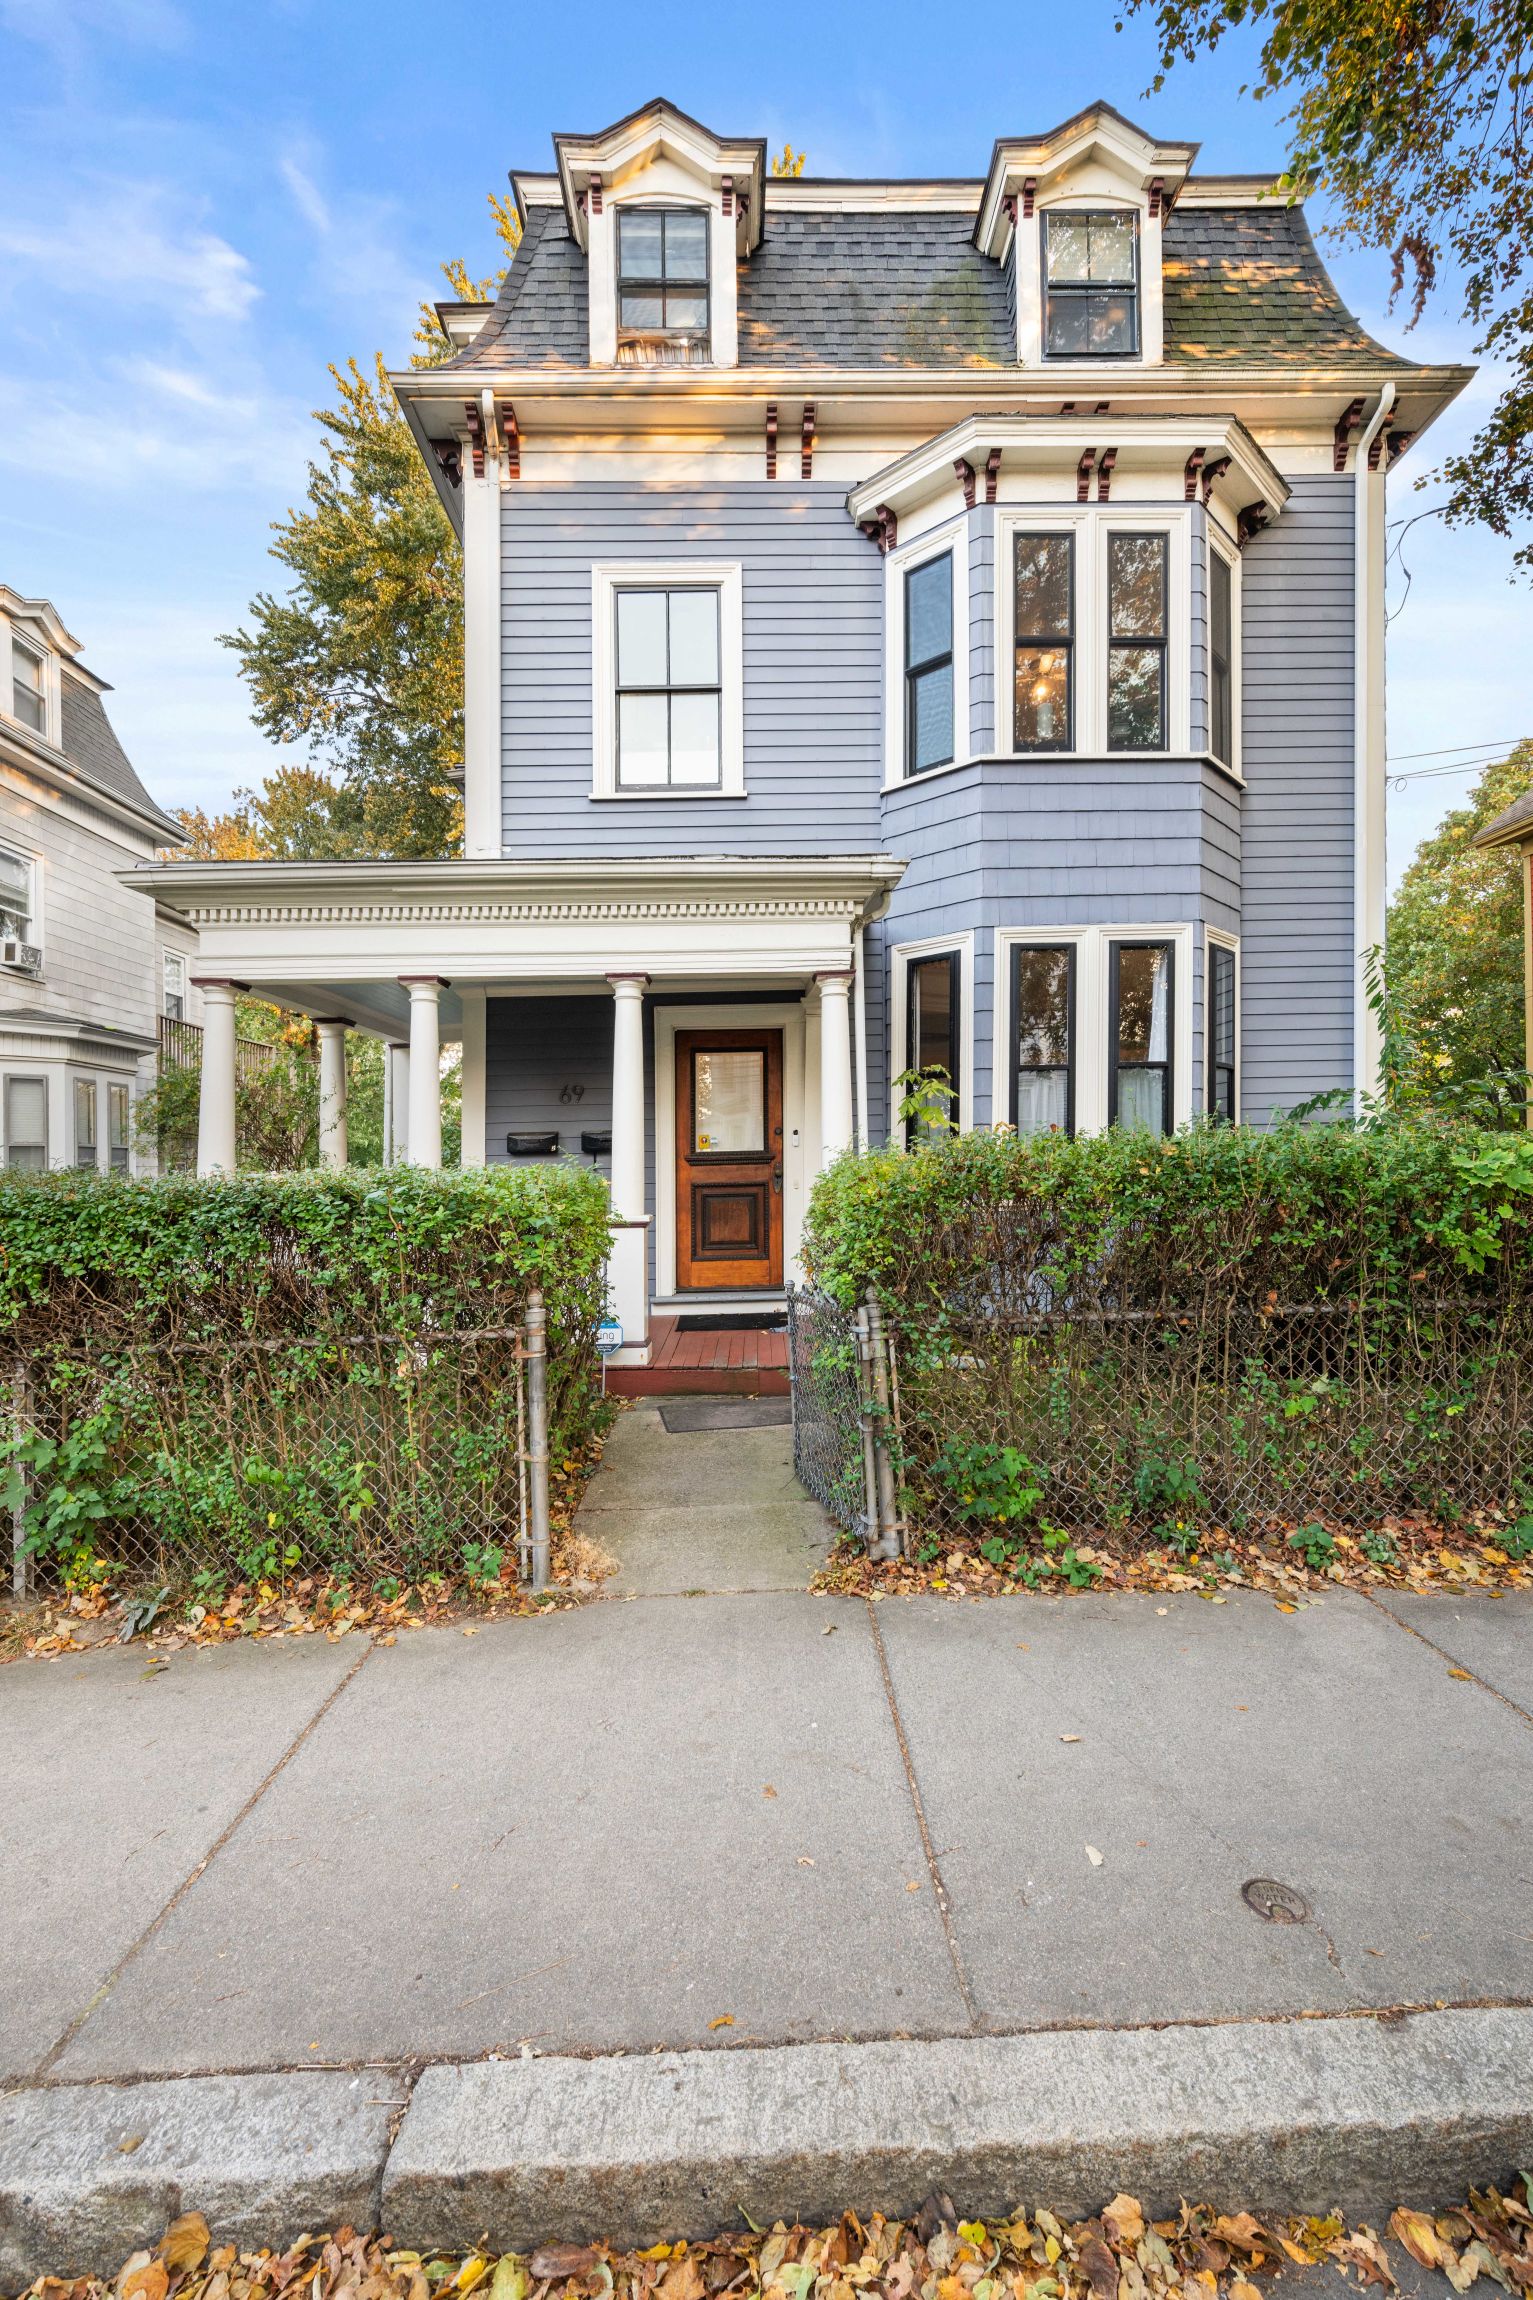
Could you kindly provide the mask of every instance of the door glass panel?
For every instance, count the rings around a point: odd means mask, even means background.
[[[705,1155],[762,1153],[766,1148],[766,1056],[762,1049],[696,1049],[693,1056],[693,1151]]]

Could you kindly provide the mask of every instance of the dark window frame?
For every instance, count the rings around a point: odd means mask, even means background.
[[[1236,765],[1234,712],[1235,618],[1235,571],[1229,559],[1209,543],[1209,743],[1212,756],[1232,772]],[[1221,641],[1218,591],[1222,580],[1225,629]]]
[[[1108,1124],[1118,1123],[1119,1079],[1122,1068],[1152,1070],[1162,1071],[1162,1134],[1168,1138],[1174,1133],[1175,1079],[1177,1056],[1176,1012],[1176,941],[1168,937],[1123,937],[1110,940],[1108,956]],[[1160,950],[1166,956],[1167,1012],[1166,1056],[1163,1063],[1121,1064],[1119,1050],[1120,1026],[1120,956],[1126,950]]]
[[[1019,1118],[1021,1065],[1017,1057],[1017,1039],[1021,1005],[1022,960],[1028,952],[1063,952],[1068,958],[1067,1019],[1066,1104],[1065,1134],[1071,1139],[1075,1137],[1079,1043],[1079,947],[1076,942],[1043,939],[1012,943],[1010,959],[1009,1072],[1009,1120],[1014,1130]],[[1061,1065],[1028,1065],[1029,1070],[1044,1071],[1052,1075]]]
[[[1223,1123],[1239,1123],[1239,1006],[1240,974],[1238,949],[1209,937],[1207,944],[1208,968],[1206,1113]],[[1231,991],[1230,1044],[1228,1061],[1219,1059],[1217,1021],[1220,969],[1228,965]]]
[[[707,210],[682,205],[678,207],[622,207],[617,210],[615,228],[616,305],[619,337],[690,339],[711,339],[712,313],[711,286],[711,219]],[[703,271],[701,277],[668,277],[665,267],[665,248],[667,220],[681,215],[691,219],[701,217],[704,224]],[[642,218],[661,221],[661,276],[623,272],[623,241],[625,220]],[[626,294],[655,296],[660,300],[662,319],[657,326],[634,326],[622,319],[624,298]],[[702,326],[670,326],[666,315],[670,296],[703,297],[704,317]]]
[[[1142,338],[1142,290],[1141,221],[1138,209],[1105,207],[1088,209],[1050,208],[1040,211],[1039,263],[1040,267],[1041,352],[1044,360],[1091,362],[1140,359]],[[1049,240],[1051,223],[1055,219],[1077,222],[1108,219],[1130,223],[1133,243],[1133,277],[1131,282],[1097,283],[1091,281],[1052,283],[1049,276]],[[1127,296],[1130,308],[1132,341],[1126,348],[1107,351],[1051,351],[1049,347],[1051,308],[1054,299],[1082,302],[1110,292]]]
[[[649,582],[615,583],[612,593],[613,702],[612,763],[614,789],[653,794],[676,790],[703,795],[724,789],[724,737],[723,586],[717,583]],[[623,683],[619,604],[623,595],[654,594],[666,599],[667,684],[661,685]],[[715,602],[717,678],[711,683],[671,682],[670,675],[671,634],[669,600],[679,592],[708,593]],[[673,772],[674,751],[671,700],[675,695],[712,694],[718,702],[717,772],[712,783],[676,783]],[[664,783],[624,783],[622,767],[622,702],[628,696],[665,696],[667,703],[667,776]]]
[[[914,1071],[924,1066],[915,1061],[915,1039],[918,1009],[915,981],[919,970],[945,964],[949,970],[950,1039],[952,1059],[948,1085],[952,1097],[948,1115],[955,1130],[961,1125],[963,1010],[963,957],[961,945],[948,950],[905,955],[904,1071]],[[916,1120],[905,1120],[905,1147],[912,1147],[916,1139]]]
[[[1078,590],[1077,528],[1015,528],[1012,532],[1012,755],[1035,756],[1073,753],[1075,748]],[[1016,612],[1018,559],[1021,545],[1041,539],[1062,540],[1067,546],[1068,580],[1068,626],[1063,642],[1056,635],[1024,632],[1017,627]],[[1024,648],[1036,652],[1046,648],[1065,655],[1066,679],[1065,728],[1060,739],[1023,745],[1018,738],[1016,699],[1016,662]]]
[[[952,765],[957,757],[956,603],[953,598],[955,559],[952,545],[902,569],[904,684],[904,778],[909,779]],[[912,580],[944,562],[947,566],[950,606],[948,650],[916,662],[912,662],[910,597]],[[916,698],[919,681],[944,668],[950,669],[952,702],[947,755],[919,766],[915,764]]]
[[[1168,529],[1137,527],[1107,528],[1105,535],[1106,573],[1105,748],[1109,756],[1151,755],[1169,750],[1169,703],[1171,576],[1171,538]],[[1160,547],[1161,628],[1158,639],[1137,635],[1119,638],[1114,634],[1113,582],[1113,546],[1117,540],[1156,541]],[[1112,740],[1113,657],[1119,652],[1134,652],[1154,648],[1160,656],[1158,739],[1152,743],[1126,744]]]

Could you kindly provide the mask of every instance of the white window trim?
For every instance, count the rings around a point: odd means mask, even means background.
[[[1191,696],[1191,519],[1188,505],[1114,505],[1110,502],[1063,511],[1055,504],[1032,511],[1018,505],[1005,505],[998,526],[997,573],[997,756],[1024,759],[1164,760],[1189,756]],[[1014,539],[1018,533],[1072,533],[1075,537],[1074,741],[1070,750],[1020,751],[1013,748],[1015,633]],[[1109,750],[1107,746],[1108,538],[1109,533],[1163,533],[1167,539],[1167,745],[1160,750]]]
[[[1108,1123],[1109,1073],[1108,1023],[1109,949],[1113,942],[1168,942],[1174,947],[1172,1116],[1174,1129],[1185,1125],[1193,1114],[1193,923],[1131,922],[1067,926],[1046,924],[995,930],[992,1113],[1007,1114],[1010,1109],[1010,1049],[1013,1029],[1011,952],[1016,945],[1072,945],[1076,951],[1075,1066],[1075,1129],[1077,1136],[1104,1131]]]
[[[1242,559],[1237,543],[1227,536],[1210,515],[1205,518],[1206,546],[1210,563],[1216,554],[1229,569],[1231,578],[1231,700],[1232,758],[1221,760],[1214,748],[1212,638],[1212,580],[1209,576],[1206,621],[1208,637],[1207,690],[1208,698],[1208,756],[1226,773],[1244,786],[1242,730],[1242,633],[1241,600]]]
[[[740,563],[673,558],[646,562],[598,564],[592,568],[593,762],[593,799],[633,803],[700,802],[745,798],[743,623],[743,573]],[[616,593],[621,588],[658,585],[668,588],[716,588],[720,597],[721,750],[719,786],[620,789],[617,778],[616,683]]]
[[[1231,952],[1235,962],[1235,1032],[1234,1055],[1235,1083],[1235,1123],[1241,1123],[1243,1096],[1243,1052],[1242,1039],[1243,963],[1240,937],[1210,925],[1205,928],[1205,955],[1203,997],[1203,1056],[1199,1106],[1206,1116],[1209,1111],[1208,1083],[1212,1062],[1213,1013],[1212,988],[1212,963],[1206,952],[1215,945]]]
[[[960,1008],[958,1034],[960,1075],[956,1118],[959,1132],[968,1133],[974,1126],[974,974],[975,940],[972,929],[892,945],[889,951],[890,973],[891,1060],[889,1118],[890,1140],[903,1142],[903,1128],[897,1112],[904,1096],[896,1081],[907,1066],[908,1042],[908,962],[957,952],[960,960]]]
[[[918,785],[933,777],[970,763],[973,757],[969,705],[970,592],[969,575],[969,521],[966,511],[891,552],[885,560],[885,790]],[[905,580],[914,569],[951,551],[953,588],[954,754],[953,760],[908,776],[905,772]]]
[[[1152,217],[1147,189],[1126,182],[1052,194],[1038,203],[1032,218],[1019,218],[1013,234],[1013,255],[1017,324],[1017,356],[1019,365],[1037,371],[1100,375],[1105,379],[1164,363],[1163,230],[1164,210]],[[1115,210],[1134,213],[1138,220],[1139,350],[1137,356],[1045,357],[1043,349],[1043,219],[1049,212],[1068,211],[1100,213]]]
[[[42,1171],[51,1171],[56,1163],[55,1148],[58,1114],[55,1107],[57,1096],[54,1068],[46,1064],[22,1064],[7,1068],[0,1079],[0,1164],[9,1169],[11,1148],[10,1117],[10,1091],[13,1085],[25,1083],[40,1084],[44,1092],[44,1157]]]
[[[587,215],[587,254],[589,353],[592,366],[611,366],[617,360],[617,214],[624,208],[692,208],[707,214],[710,224],[709,249],[710,365],[731,369],[738,361],[737,252],[735,220],[724,215],[721,194],[712,182],[666,154],[648,154],[631,174],[607,188],[600,213]]]
[[[61,672],[58,654],[35,629],[17,629],[9,617],[0,616],[0,715],[55,749],[61,749]],[[43,675],[44,726],[39,730],[30,729],[16,714],[14,692],[15,654],[19,648],[41,659]]]
[[[42,908],[44,876],[41,853],[22,844],[11,835],[7,826],[7,834],[0,844],[6,854],[25,864],[29,873],[29,929],[26,939],[38,950],[45,951]]]

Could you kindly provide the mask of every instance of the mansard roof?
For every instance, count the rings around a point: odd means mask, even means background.
[[[1015,369],[1006,268],[979,252],[972,239],[981,186],[951,186],[952,205],[900,204],[901,186],[891,186],[887,205],[849,207],[826,185],[824,208],[814,206],[814,181],[796,179],[790,205],[776,206],[767,186],[764,237],[739,270],[739,365],[750,367]],[[1172,209],[1164,237],[1164,363],[1193,370],[1212,366],[1407,369],[1413,364],[1380,347],[1347,308],[1323,267],[1301,209],[1276,197],[1251,203],[1250,193],[1226,206],[1205,204],[1202,194]],[[449,365],[468,377],[507,368],[581,368],[588,363],[586,261],[559,206],[528,202],[522,242],[483,330]]]

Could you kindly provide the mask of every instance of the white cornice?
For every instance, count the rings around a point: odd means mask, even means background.
[[[18,593],[8,585],[0,583],[0,611],[13,620],[34,624],[49,646],[62,655],[72,659],[78,652],[80,643],[67,629],[53,604],[45,598],[30,598]]]
[[[729,177],[741,217],[738,242],[741,254],[758,244],[761,232],[766,149],[764,139],[722,139],[665,99],[655,99],[624,119],[594,134],[556,134],[553,139],[562,198],[571,234],[583,248],[587,245],[588,197],[593,176],[600,176],[604,193],[662,153],[717,192]]]
[[[1096,163],[1137,192],[1158,178],[1169,196],[1175,197],[1200,149],[1196,143],[1157,141],[1100,100],[1043,135],[997,139],[982,196],[973,238],[985,253],[997,256],[1008,241],[1011,228],[1006,204],[1030,184],[1036,196],[1043,196],[1071,172]]]

